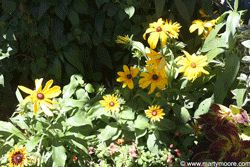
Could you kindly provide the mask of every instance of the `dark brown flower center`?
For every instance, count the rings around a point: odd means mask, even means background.
[[[127,78],[130,79],[132,78],[132,75],[131,74],[127,74]]]
[[[162,31],[162,28],[161,27],[157,27],[156,31],[158,32]]]
[[[109,105],[109,106],[113,107],[114,106],[114,102],[110,102]]]
[[[12,161],[14,165],[20,165],[18,164],[22,163],[23,159],[23,154],[19,152],[13,155],[12,156]]]
[[[153,80],[157,80],[159,78],[155,73],[152,77]]]
[[[37,96],[38,99],[40,100],[44,99],[44,94],[40,93],[38,93]]]
[[[153,116],[156,116],[157,115],[157,111],[153,110],[152,113]]]
[[[193,62],[189,65],[193,68],[196,68],[196,64],[197,63]]]

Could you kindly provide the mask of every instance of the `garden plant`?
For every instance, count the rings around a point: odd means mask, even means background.
[[[0,121],[0,167],[23,167],[27,166],[56,167],[100,166],[107,167],[188,166],[192,162],[229,162],[242,163],[242,166],[250,166],[250,122],[248,112],[250,112],[250,23],[244,24],[247,10],[238,10],[244,1],[235,0],[223,2],[228,9],[222,12],[222,1],[205,0],[185,2],[181,0],[170,1],[160,0],[151,1],[147,0],[97,0],[93,1],[79,0],[40,0],[1,0],[3,10],[0,20],[1,28],[1,68],[0,83],[5,90],[6,85],[15,90],[15,95],[18,102],[15,106],[15,110],[9,119]],[[17,84],[11,84],[15,71],[22,73]],[[149,15],[152,2],[155,10],[154,16]],[[88,22],[92,17],[96,19],[94,25]],[[13,57],[24,57],[21,63]],[[164,8],[170,6],[169,11]],[[72,24],[69,29],[68,24]]]

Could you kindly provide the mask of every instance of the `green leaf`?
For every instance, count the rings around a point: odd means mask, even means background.
[[[41,0],[40,2],[39,9],[38,19],[39,21],[50,7],[50,4],[46,1],[48,0]]]
[[[183,0],[174,0],[178,11],[185,21],[186,20],[188,22],[190,22],[190,18],[187,6],[181,1]]]
[[[102,5],[105,3],[107,3],[111,0],[95,0],[96,4],[99,10],[101,6]]]
[[[113,125],[114,126],[107,125],[103,131],[102,129],[102,133],[101,131],[99,138],[101,139],[99,140],[105,141],[111,139],[115,134],[116,136],[116,134],[118,130],[118,128],[117,127]]]
[[[138,116],[134,123],[134,128],[136,128],[142,130],[146,129],[151,125],[147,122],[149,121],[145,116],[139,115]]]
[[[80,20],[79,19],[78,13],[71,9],[69,9],[69,11],[67,15],[72,25],[75,26],[79,25]]]
[[[157,139],[154,133],[152,133],[148,135],[147,144],[148,149],[153,153],[157,155],[158,155],[158,146]]]
[[[190,118],[190,115],[187,109],[186,108],[181,106],[177,104],[176,104],[172,107],[174,112],[177,117],[177,118],[181,120],[181,122],[185,124]]]
[[[31,152],[38,144],[41,139],[41,137],[31,137],[27,143],[26,146],[26,150],[27,152]]]
[[[113,3],[110,3],[108,7],[108,11],[107,14],[111,17],[112,17],[116,14],[119,9],[118,5]]]
[[[250,50],[250,40],[245,40],[247,41],[243,41],[241,44],[247,48],[249,48]]]
[[[215,48],[213,49],[206,53],[208,54],[204,55],[207,56],[208,62],[210,62],[218,55],[224,52],[225,50],[221,48]]]
[[[216,36],[220,30],[226,23],[222,23],[215,25],[215,26],[211,31],[207,37],[204,42],[204,46],[205,45],[209,44],[207,43],[214,39],[216,38]]]
[[[18,98],[18,100],[20,104],[23,100],[23,98],[19,90],[19,88],[17,88],[15,93],[17,100]]]
[[[15,10],[17,5],[14,0],[2,0],[2,8],[4,11],[5,12],[8,14],[13,13]]]
[[[215,83],[214,89],[214,93],[215,103],[222,104],[224,99],[225,98],[229,88],[233,82],[235,78],[237,75],[240,65],[240,58],[236,55],[238,54],[233,53],[233,54],[228,56],[226,60],[225,68],[224,70],[219,76]]]
[[[66,120],[66,124],[64,125],[69,126],[76,126],[91,125],[92,127],[92,123],[91,121],[87,116],[86,118],[86,114],[83,112],[78,112],[73,116],[71,117]]]
[[[98,61],[103,64],[110,68],[111,69],[113,69],[112,60],[107,49],[102,45],[98,45],[100,46],[97,46],[97,51],[96,49],[97,57]]]
[[[52,145],[52,158],[55,164],[56,162],[56,165],[61,166],[65,166],[65,162],[67,158],[66,151],[63,145]]]
[[[234,3],[234,12],[237,12],[238,8],[238,0],[235,0]]]
[[[61,47],[61,43],[64,29],[63,22],[62,20],[57,17],[55,17],[53,21],[53,32],[52,37],[53,43],[55,47],[55,48],[59,50],[58,48]]]
[[[183,125],[176,129],[178,130],[175,131],[179,132],[180,135],[184,135],[192,133],[193,129],[188,123],[184,125]]]
[[[103,30],[104,23],[105,19],[105,15],[104,11],[100,11],[96,14],[95,21],[95,27],[97,32],[100,37],[101,37]]]
[[[92,85],[93,84],[88,83],[85,87],[85,90],[89,93],[94,93],[95,91],[95,90]]]
[[[216,38],[210,41],[206,44],[203,45],[201,52],[207,52],[213,49],[221,47],[228,48],[228,44],[227,44],[225,39],[223,38]]]
[[[159,121],[155,122],[155,124],[157,127],[157,129],[162,130],[170,130],[175,129],[175,122],[171,121],[173,120],[165,119],[166,118],[163,119],[158,122]]]
[[[155,5],[156,15],[159,19],[160,18],[165,5],[165,0],[155,0]]]
[[[0,76],[0,86],[1,84],[4,88],[4,77],[2,73]]]
[[[73,5],[74,9],[79,13],[82,14],[88,14],[88,4],[86,0],[74,0]]]
[[[68,6],[71,2],[73,0],[62,0],[62,3],[66,6]]]
[[[227,19],[226,26],[226,31],[222,36],[221,38],[223,38],[227,39],[229,36],[231,31],[232,35],[234,35],[236,31],[236,29],[241,25],[239,24],[240,18],[240,14],[236,12],[231,12],[228,17]]]
[[[49,25],[47,24],[43,21],[42,20],[39,24],[38,29],[40,34],[42,38],[47,39],[49,36]]]
[[[128,107],[128,108],[125,109],[119,114],[120,118],[128,120],[134,120],[135,116],[135,112],[133,112],[133,109]]]
[[[236,102],[238,107],[241,108],[242,108],[242,104],[243,104],[245,97],[244,99],[245,95],[247,88],[246,89],[245,85],[239,85],[236,90]]]
[[[214,102],[213,96],[204,100],[200,103],[198,108],[195,112],[194,114],[194,118],[199,118],[199,116],[204,114],[208,112],[210,107]]]
[[[137,90],[135,97],[134,95],[133,99],[137,97],[141,97],[142,100],[150,105],[151,105],[151,99],[149,95],[147,95],[149,94],[145,92],[140,89],[138,89],[138,92]]]
[[[135,8],[132,6],[127,6],[124,10],[127,15],[128,13],[129,19],[133,16],[135,12]]]
[[[60,59],[57,57],[56,56],[53,62],[52,69],[53,69],[53,73],[56,79],[60,82],[61,82],[62,74],[62,67]]]
[[[139,130],[141,129],[135,129],[135,133],[136,139],[137,140],[142,137],[146,135],[147,133],[147,129]]]
[[[63,92],[62,90],[63,98],[64,99],[66,99],[71,97],[74,93],[76,89],[79,85],[83,85],[84,83],[83,79],[82,81],[82,76],[78,75],[72,75],[70,79],[70,83],[67,85],[63,87]]]
[[[12,123],[8,122],[0,121],[0,131],[7,132],[11,133],[11,134],[16,136],[24,140],[26,140],[26,138],[21,131],[16,128]]]
[[[65,6],[65,4],[64,6],[61,2],[59,6],[56,6],[55,10],[55,14],[62,20],[64,20],[67,14],[67,8]]]

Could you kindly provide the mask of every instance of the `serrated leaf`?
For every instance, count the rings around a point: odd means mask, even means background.
[[[239,69],[240,63],[240,59],[237,54],[233,53],[233,54],[228,56],[226,60],[225,69],[220,75],[218,79],[216,80],[214,88],[214,93],[215,103],[217,103],[222,104],[224,99],[226,96],[228,90],[231,85],[236,77],[237,74]]]
[[[61,166],[65,166],[66,158],[67,160],[66,150],[63,145],[52,145],[52,158],[55,164],[56,162],[56,165]]]
[[[99,11],[96,15],[95,20],[95,27],[98,34],[100,37],[102,35],[103,29],[105,18],[105,13],[103,11]]]
[[[186,20],[188,22],[190,22],[190,18],[187,6],[181,1],[183,0],[174,0],[178,11],[185,21]]]
[[[38,19],[39,21],[50,7],[50,4],[46,1],[48,0],[41,0],[40,2],[39,9]]]
[[[2,0],[2,10],[3,10],[8,14],[13,13],[15,10],[17,5],[14,0]]]
[[[135,12],[135,8],[133,6],[129,6],[124,9],[125,13],[129,15],[129,19],[133,16]]]
[[[112,17],[116,14],[119,9],[117,4],[111,3],[110,3],[108,7],[108,10],[107,14],[111,17]]]
[[[75,26],[79,25],[80,20],[79,19],[78,13],[71,9],[69,9],[69,11],[67,15],[72,25]]]

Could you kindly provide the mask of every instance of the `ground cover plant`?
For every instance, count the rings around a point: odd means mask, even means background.
[[[68,83],[62,86],[58,86],[53,79],[46,79],[42,77],[35,77],[31,85],[18,84],[15,93],[19,103],[9,121],[0,121],[0,161],[1,167],[8,166],[13,167],[36,166],[115,166],[119,167],[132,166],[188,166],[188,162],[250,162],[250,155],[249,102],[250,96],[249,88],[250,40],[249,27],[243,25],[243,17],[247,10],[238,10],[239,3],[237,0],[233,3],[226,2],[230,9],[223,13],[211,16],[203,10],[200,10],[200,19],[193,20],[188,27],[181,23],[176,19],[159,17],[146,25],[142,36],[137,39],[136,35],[117,35],[115,42],[122,48],[129,51],[136,63],[124,63],[121,68],[117,68],[115,79],[117,81],[112,88],[99,84],[87,82],[82,74],[71,75]],[[186,26],[186,30],[200,40],[192,40],[186,43],[180,36],[181,32]],[[133,17],[134,8],[126,9],[129,17]],[[193,46],[197,46],[192,49],[186,49]],[[180,5],[182,1],[176,1]],[[196,41],[200,44],[193,44]]]

